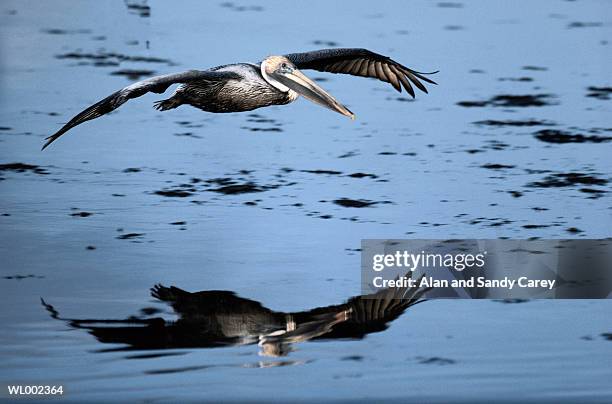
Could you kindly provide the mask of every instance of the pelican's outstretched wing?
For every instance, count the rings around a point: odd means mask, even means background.
[[[240,77],[237,73],[208,70],[204,71],[192,70],[184,72],[157,76],[134,83],[114,93],[86,109],[74,117],[58,131],[54,134],[46,138],[47,142],[42,147],[43,150],[70,129],[84,122],[97,118],[110,112],[116,109],[130,99],[139,97],[149,92],[157,93],[159,94],[165,92],[172,84],[193,82],[194,81],[206,81],[215,82],[232,79],[239,79]]]
[[[423,75],[436,73],[438,72],[425,73],[417,72],[402,65],[388,57],[370,51],[366,49],[352,48],[340,48],[336,49],[326,49],[308,52],[284,55],[300,69],[312,69],[324,72],[338,73],[375,78],[390,83],[397,91],[401,92],[402,85],[413,98],[415,95],[411,83],[427,94],[427,90],[420,80],[433,84],[437,83]]]

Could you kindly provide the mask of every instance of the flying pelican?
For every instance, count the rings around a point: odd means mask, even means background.
[[[248,111],[273,105],[283,105],[293,102],[301,95],[313,102],[354,119],[354,114],[347,108],[302,73],[299,69],[311,69],[324,72],[347,74],[375,78],[391,84],[400,93],[403,87],[414,99],[415,94],[411,83],[427,94],[427,90],[420,80],[433,84],[437,83],[423,75],[436,73],[421,73],[406,67],[388,57],[364,49],[354,48],[338,48],[268,57],[258,64],[244,63],[224,65],[205,70],[191,70],[184,72],[157,76],[134,83],[114,93],[79,113],[53,135],[46,138],[47,142],[42,146],[43,150],[70,129],[82,123],[99,117],[113,111],[130,99],[139,97],[149,92],[162,94],[173,84],[181,84],[170,98],[156,102],[153,106],[160,111],[173,110],[184,103],[208,112],[219,113]]]

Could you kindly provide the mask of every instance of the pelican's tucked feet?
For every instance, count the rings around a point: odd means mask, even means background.
[[[169,98],[169,99],[157,101],[154,104],[154,108],[160,111],[164,111],[172,109],[178,107],[181,103],[182,102],[174,98]]]

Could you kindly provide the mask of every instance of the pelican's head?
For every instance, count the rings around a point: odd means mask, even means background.
[[[287,58],[283,56],[270,56],[261,63],[261,72],[265,80],[277,89],[283,92],[288,92],[292,90],[313,102],[349,117],[355,120],[355,115],[337,100],[307,77]]]

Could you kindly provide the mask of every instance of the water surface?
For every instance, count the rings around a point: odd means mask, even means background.
[[[544,1],[517,6],[508,2],[426,2],[346,3],[226,2],[24,2],[4,1],[0,7],[0,172],[1,342],[3,383],[62,383],[71,401],[126,399],[188,400],[401,399],[429,401],[543,398],[550,401],[612,401],[609,301],[530,301],[514,305],[493,301],[430,301],[408,308],[383,331],[346,339],[323,338],[295,343],[285,356],[262,356],[256,343],[127,350],[129,343],[99,340],[86,329],[52,317],[40,297],[66,319],[126,320],[130,317],[176,319],[176,312],[150,295],[150,288],[159,283],[193,292],[225,290],[282,314],[339,304],[360,293],[360,240],[366,238],[601,238],[611,236],[610,79],[612,4],[604,1]],[[440,70],[429,93],[413,99],[373,80],[306,71],[358,115],[355,122],[305,101],[241,114],[212,115],[187,107],[162,113],[150,108],[162,96],[151,94],[128,103],[109,116],[79,126],[41,153],[42,141],[83,108],[139,78],[192,68],[200,68],[331,46],[364,47],[387,55],[419,71]]]

